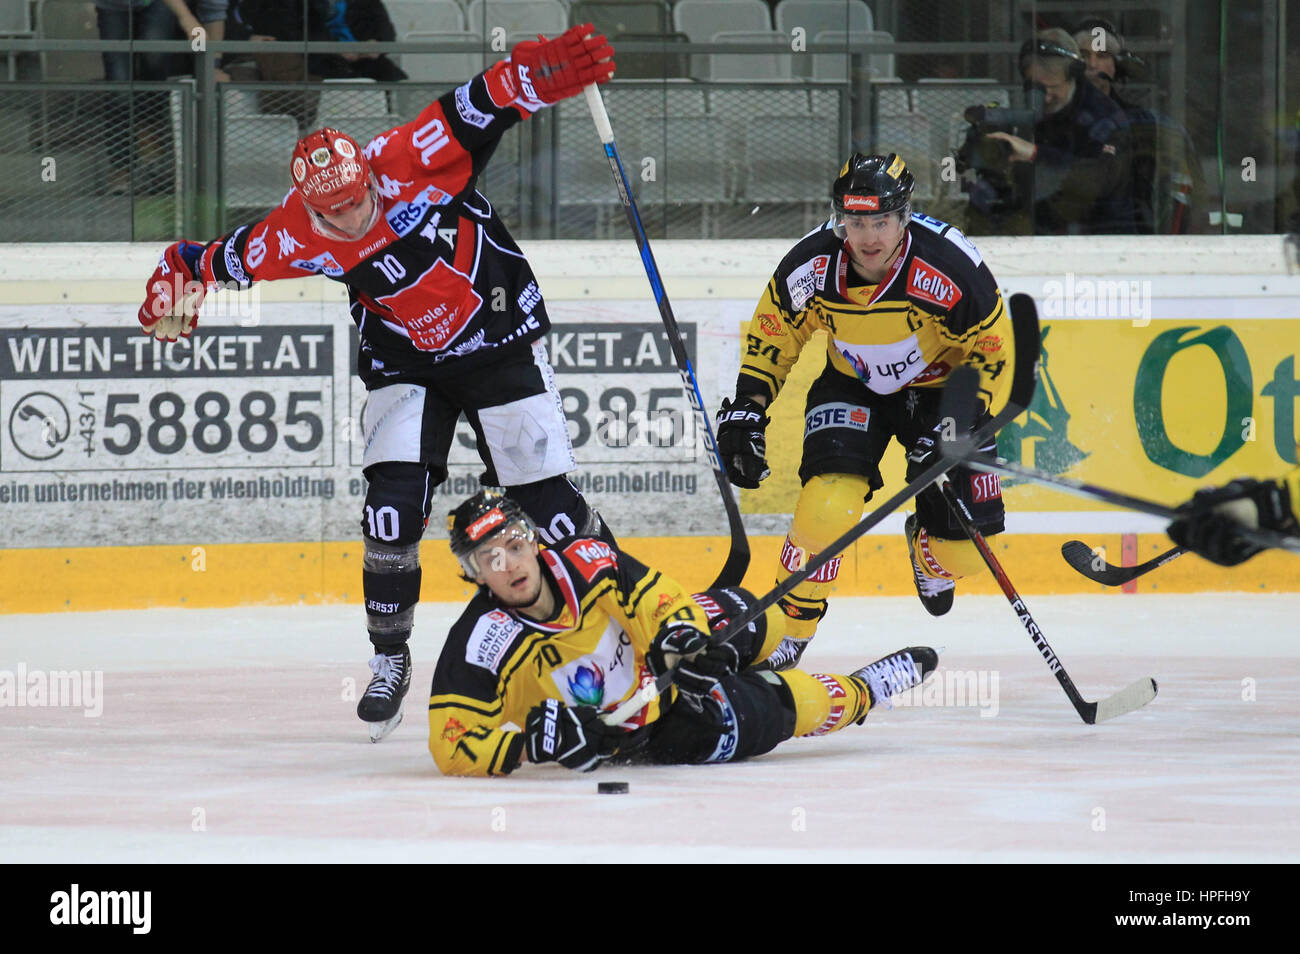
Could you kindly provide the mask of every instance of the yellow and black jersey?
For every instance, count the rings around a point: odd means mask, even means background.
[[[529,711],[550,697],[571,706],[590,705],[606,711],[614,709],[651,679],[644,656],[661,626],[670,619],[688,621],[707,633],[709,625],[705,611],[680,584],[599,540],[579,539],[558,550],[541,550],[543,583],[553,588],[559,608],[555,617],[542,623],[502,607],[482,588],[452,627],[436,667],[429,706],[431,753],[443,774],[484,776],[507,774],[520,764],[523,747],[522,728]],[[677,692],[672,687],[623,725],[633,727],[655,721]]]
[[[774,400],[804,346],[819,328],[827,332],[829,361],[837,371],[860,380],[874,393],[889,394],[906,387],[938,387],[959,364],[972,364],[981,373],[980,397],[994,414],[1005,404],[1014,361],[1014,341],[998,286],[977,248],[959,229],[928,216],[912,214],[898,259],[879,285],[865,284],[852,266],[846,245],[827,224],[804,237],[781,261],[758,304],[746,334],[736,393],[740,396],[759,394]]]

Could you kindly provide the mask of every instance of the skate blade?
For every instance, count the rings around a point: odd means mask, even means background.
[[[387,737],[401,722],[404,714],[399,710],[396,716],[386,721],[369,724],[370,736],[370,741],[375,744]]]

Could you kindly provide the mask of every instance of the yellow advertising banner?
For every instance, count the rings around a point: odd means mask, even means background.
[[[1004,429],[998,440],[1002,456],[1048,471],[1175,505],[1186,500],[1198,488],[1242,476],[1277,477],[1297,464],[1296,402],[1300,392],[1295,360],[1300,347],[1300,319],[1230,320],[1214,317],[1232,309],[1229,303],[1209,301],[1182,320],[1116,320],[1044,319],[1040,385],[1030,411]],[[772,409],[767,441],[773,476],[756,491],[744,491],[743,508],[750,513],[790,513],[797,497],[806,392],[825,362],[825,340],[820,334],[808,345]],[[1013,486],[1005,482],[1008,507],[1024,511],[1079,511],[1113,508],[1039,485]],[[892,446],[881,466],[886,494],[903,485],[904,452]]]

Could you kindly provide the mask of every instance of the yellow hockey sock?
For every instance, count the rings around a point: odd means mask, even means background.
[[[796,505],[790,531],[782,550],[781,565],[775,581],[779,584],[804,565],[822,549],[840,536],[860,519],[864,500],[871,490],[867,478],[855,475],[833,474],[812,477],[803,487]],[[783,622],[785,636],[799,640],[811,639],[827,607],[826,599],[838,574],[841,558],[837,556],[795,588],[778,603],[786,617]]]
[[[959,579],[979,572],[985,565],[976,545],[969,539],[946,539],[933,536],[923,527],[918,527],[912,546],[918,564],[926,575],[942,579]]]
[[[836,731],[861,720],[866,714],[870,705],[870,694],[865,684],[852,676],[832,674],[811,674],[795,669],[776,674],[786,683],[795,704],[796,719],[793,736],[820,736]]]

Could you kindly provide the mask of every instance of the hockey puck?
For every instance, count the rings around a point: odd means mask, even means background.
[[[625,794],[629,792],[629,786],[627,782],[599,782],[597,788],[598,794]]]

